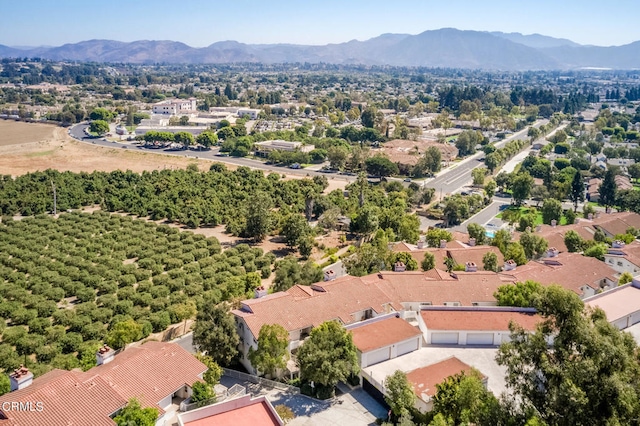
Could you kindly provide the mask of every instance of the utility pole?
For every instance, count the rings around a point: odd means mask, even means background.
[[[57,213],[57,197],[56,188],[52,180],[51,182],[53,193],[53,215],[55,216]]]

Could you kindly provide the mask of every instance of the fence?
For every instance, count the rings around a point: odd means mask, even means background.
[[[292,386],[279,382],[270,380],[256,376],[234,370],[223,368],[224,375],[234,378],[247,381],[253,383],[269,388],[273,388],[278,389],[289,392],[295,394],[299,394],[300,390],[298,387]]]
[[[222,393],[218,393],[215,397],[207,400],[196,402],[191,403],[187,403],[190,399],[183,401],[180,406],[180,411],[185,412],[198,408],[199,408],[230,399],[246,395],[246,387],[236,384]]]

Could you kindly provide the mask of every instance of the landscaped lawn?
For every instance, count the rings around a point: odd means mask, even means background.
[[[512,206],[499,213],[496,217],[502,220],[505,212],[508,212],[506,216],[510,216],[508,215],[513,214],[518,218],[513,223],[517,223],[520,216],[528,214],[530,210],[530,207],[521,206],[521,207]],[[537,225],[543,224],[542,214],[540,210],[537,211],[536,219],[534,224]],[[560,220],[559,225],[566,225],[567,223],[566,217],[563,215]]]

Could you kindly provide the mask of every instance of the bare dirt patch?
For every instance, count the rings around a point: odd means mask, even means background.
[[[0,120],[0,146],[15,145],[52,140],[56,126],[37,124],[33,124],[13,121],[11,120]]]

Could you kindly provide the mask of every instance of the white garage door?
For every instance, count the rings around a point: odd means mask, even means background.
[[[623,317],[623,318],[616,320],[613,325],[622,330],[626,328],[627,328],[627,317]]]
[[[640,312],[637,312],[631,315],[631,320],[629,324],[629,326],[633,325],[640,322]]]
[[[400,356],[409,353],[418,349],[418,342],[419,342],[417,338],[413,339],[413,340],[399,344],[397,347],[397,356]]]
[[[458,344],[458,333],[435,333],[435,332],[431,334],[431,344]]]
[[[467,345],[493,345],[493,337],[494,337],[492,333],[468,333],[467,336],[467,342],[466,340]]]
[[[372,365],[384,361],[388,360],[390,357],[390,350],[389,346],[381,349],[371,352],[367,354],[367,365]]]
[[[509,333],[504,333],[502,334],[501,343],[506,343],[511,342],[511,334]]]

